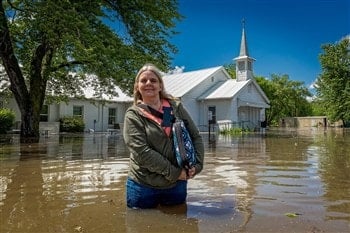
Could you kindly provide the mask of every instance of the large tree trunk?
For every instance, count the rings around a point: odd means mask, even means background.
[[[40,117],[36,116],[35,115],[31,107],[28,108],[27,108],[22,112],[21,113],[21,123],[20,142],[23,143],[34,143],[38,142],[40,137],[39,130],[39,123]]]
[[[10,37],[9,30],[3,6],[1,1],[0,8],[0,57],[11,84],[10,87],[21,113],[21,127],[20,142],[39,142],[39,128],[40,112],[45,95],[46,85],[46,81],[43,83],[40,74],[41,69],[40,64],[45,54],[45,46],[39,46],[35,54],[35,58],[32,63],[33,77],[30,82],[32,93],[29,92],[26,85],[25,80],[17,59],[15,55]]]

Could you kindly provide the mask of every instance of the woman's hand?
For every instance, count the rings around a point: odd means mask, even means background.
[[[185,169],[182,169],[181,173],[178,179],[179,180],[186,180],[194,178],[195,174],[196,174],[195,167],[193,167],[187,170]]]
[[[187,180],[187,173],[185,169],[182,169],[179,178],[178,176],[178,180]]]
[[[189,179],[194,178],[195,174],[196,174],[196,170],[195,167],[191,167],[193,168],[188,169],[187,174],[187,178]]]

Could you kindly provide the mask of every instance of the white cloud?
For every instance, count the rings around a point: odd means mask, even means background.
[[[176,74],[183,73],[185,68],[185,66],[180,66],[182,67],[176,66],[175,67],[175,68],[171,70],[170,69],[167,73],[168,75],[171,74]]]
[[[315,80],[310,84],[308,88],[312,90],[316,88],[317,86],[316,82],[317,80],[318,79]]]
[[[314,101],[317,97],[314,95],[310,97],[306,97],[306,99],[309,103],[310,102]]]

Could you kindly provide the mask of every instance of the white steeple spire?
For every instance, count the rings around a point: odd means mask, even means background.
[[[247,44],[246,40],[245,29],[245,19],[242,19],[242,36],[241,41],[240,52],[239,56],[249,56]]]
[[[253,63],[255,59],[249,56],[247,40],[246,41],[245,26],[245,19],[242,19],[242,35],[241,39],[240,52],[238,57],[234,58],[234,60],[236,63],[236,75],[237,81],[245,81],[253,78]]]

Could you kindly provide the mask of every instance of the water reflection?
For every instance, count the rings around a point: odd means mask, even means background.
[[[202,232],[232,232],[236,231],[261,232],[318,232],[349,232],[350,211],[350,132],[342,130],[309,130],[272,130],[263,135],[259,134],[230,137],[218,136],[215,141],[206,144],[205,170],[194,179],[190,181],[187,205],[153,210],[136,211],[127,209],[125,203],[124,185],[128,168],[128,153],[120,135],[111,136],[100,134],[51,136],[43,139],[37,144],[20,144],[15,135],[11,143],[1,144],[0,155],[1,166],[0,175],[0,209],[1,221],[0,232]],[[285,213],[295,213],[297,217],[289,218]],[[207,135],[203,135],[205,141],[209,141]]]
[[[324,193],[323,197],[328,201],[326,205],[327,211],[326,220],[349,220],[350,201],[350,152],[349,148],[350,142],[346,136],[332,133],[334,134],[328,134],[324,137],[317,140],[314,150],[314,156],[319,155],[319,172],[324,184]]]

